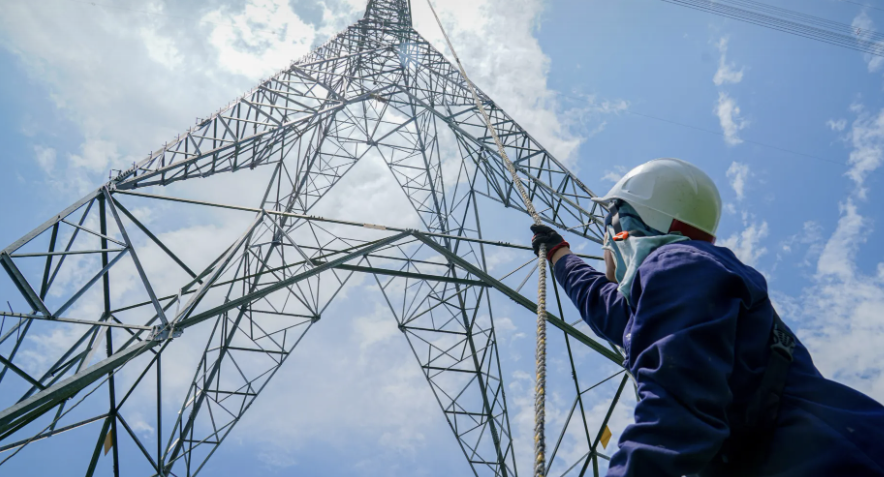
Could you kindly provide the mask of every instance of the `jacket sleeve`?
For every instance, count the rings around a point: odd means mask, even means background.
[[[628,366],[636,379],[639,399],[635,409],[635,424],[628,426],[621,436],[618,451],[610,462],[608,477],[645,476],[678,477],[697,473],[706,467],[729,435],[727,409],[732,401],[729,380],[733,367],[736,327],[741,305],[740,292],[742,282],[711,257],[695,250],[671,246],[648,257],[640,267],[638,280],[641,287],[633,320],[627,327],[625,338]]]
[[[623,335],[625,327],[630,315],[630,309],[625,299],[617,290],[618,285],[608,280],[603,273],[599,272],[575,255],[571,254],[564,256],[556,262],[554,273],[556,278],[579,311],[582,318],[596,334],[619,346],[623,347]]]

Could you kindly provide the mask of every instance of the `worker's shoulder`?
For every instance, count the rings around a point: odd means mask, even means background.
[[[748,287],[763,289],[767,288],[765,279],[757,270],[741,262],[729,248],[719,247],[707,242],[691,240],[681,242],[677,242],[662,246],[649,255],[640,267],[646,272],[662,269],[691,268],[695,271],[702,271],[703,275],[716,274],[729,275],[740,278]]]

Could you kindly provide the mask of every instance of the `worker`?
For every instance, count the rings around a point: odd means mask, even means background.
[[[851,477],[884,476],[884,406],[866,395],[822,376],[815,366],[807,349],[779,319],[770,301],[765,279],[758,271],[742,263],[731,250],[713,245],[721,211],[720,195],[712,180],[697,167],[677,159],[657,159],[639,166],[625,175],[604,197],[592,199],[610,211],[605,220],[604,257],[606,272],[601,273],[570,252],[570,246],[555,230],[542,224],[531,227],[535,252],[545,243],[555,276],[593,331],[624,350],[624,366],[634,379],[638,400],[634,412],[635,422],[625,428],[609,464],[608,477],[658,477],[705,476]]]

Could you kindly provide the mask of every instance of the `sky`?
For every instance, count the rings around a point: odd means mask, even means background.
[[[440,15],[472,79],[595,192],[603,193],[628,169],[656,157],[680,157],[702,167],[718,185],[725,205],[717,242],[763,273],[778,311],[808,347],[823,374],[884,401],[884,318],[884,255],[881,168],[884,157],[884,61],[876,57],[653,0],[437,0]],[[108,170],[124,168],[316,46],[362,16],[363,0],[100,1],[58,0],[2,0],[4,15],[0,16],[0,162],[0,243],[9,244],[108,179]],[[212,459],[207,475],[363,474],[368,475],[453,475],[468,471],[433,397],[377,296],[363,291],[371,284],[358,282],[341,302],[340,319],[322,321]],[[532,315],[500,302],[500,353],[518,450],[530,444],[533,335]],[[357,168],[338,186],[353,196],[328,197],[321,215],[410,227],[418,223],[383,164]],[[223,239],[242,230],[243,222],[216,215],[171,222],[165,209],[141,212],[174,244],[206,243],[192,252],[197,263],[220,252]],[[766,0],[772,4],[863,28],[882,28],[884,12],[876,0],[866,0],[867,6],[839,0]],[[177,192],[221,202],[233,195],[241,204],[255,203],[267,178],[258,171],[175,187]],[[66,459],[40,459],[39,447],[21,457],[44,472],[62,472],[72,462],[83,462],[82,444],[67,435],[49,441]],[[414,0],[415,28],[447,54],[424,2]],[[509,223],[487,233],[500,239],[527,244],[531,234]],[[551,395],[551,420],[561,420],[562,401]],[[624,410],[611,425],[617,436],[630,417]],[[551,341],[551,361],[561,365],[561,342]],[[597,245],[569,238],[583,252],[598,253]],[[136,431],[149,438],[155,430],[146,423]],[[96,475],[109,475],[108,459],[103,459]],[[520,260],[502,256],[499,271]],[[3,282],[0,300],[16,292]]]

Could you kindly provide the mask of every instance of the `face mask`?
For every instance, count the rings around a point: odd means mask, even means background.
[[[611,252],[615,263],[615,278],[618,283],[622,283],[627,269],[627,265],[622,252],[621,247],[617,245],[620,241],[616,242],[611,238],[615,235],[613,228],[608,227],[605,236],[602,248]]]
[[[627,204],[623,203],[619,205],[621,229],[629,232],[625,238],[616,238],[624,235],[617,235],[612,225],[607,225],[603,249],[611,251],[615,262],[615,276],[619,285],[618,290],[626,299],[631,307],[631,289],[639,268],[646,257],[659,247],[672,243],[689,240],[689,238],[679,234],[664,234],[647,226],[639,220],[636,212]]]

